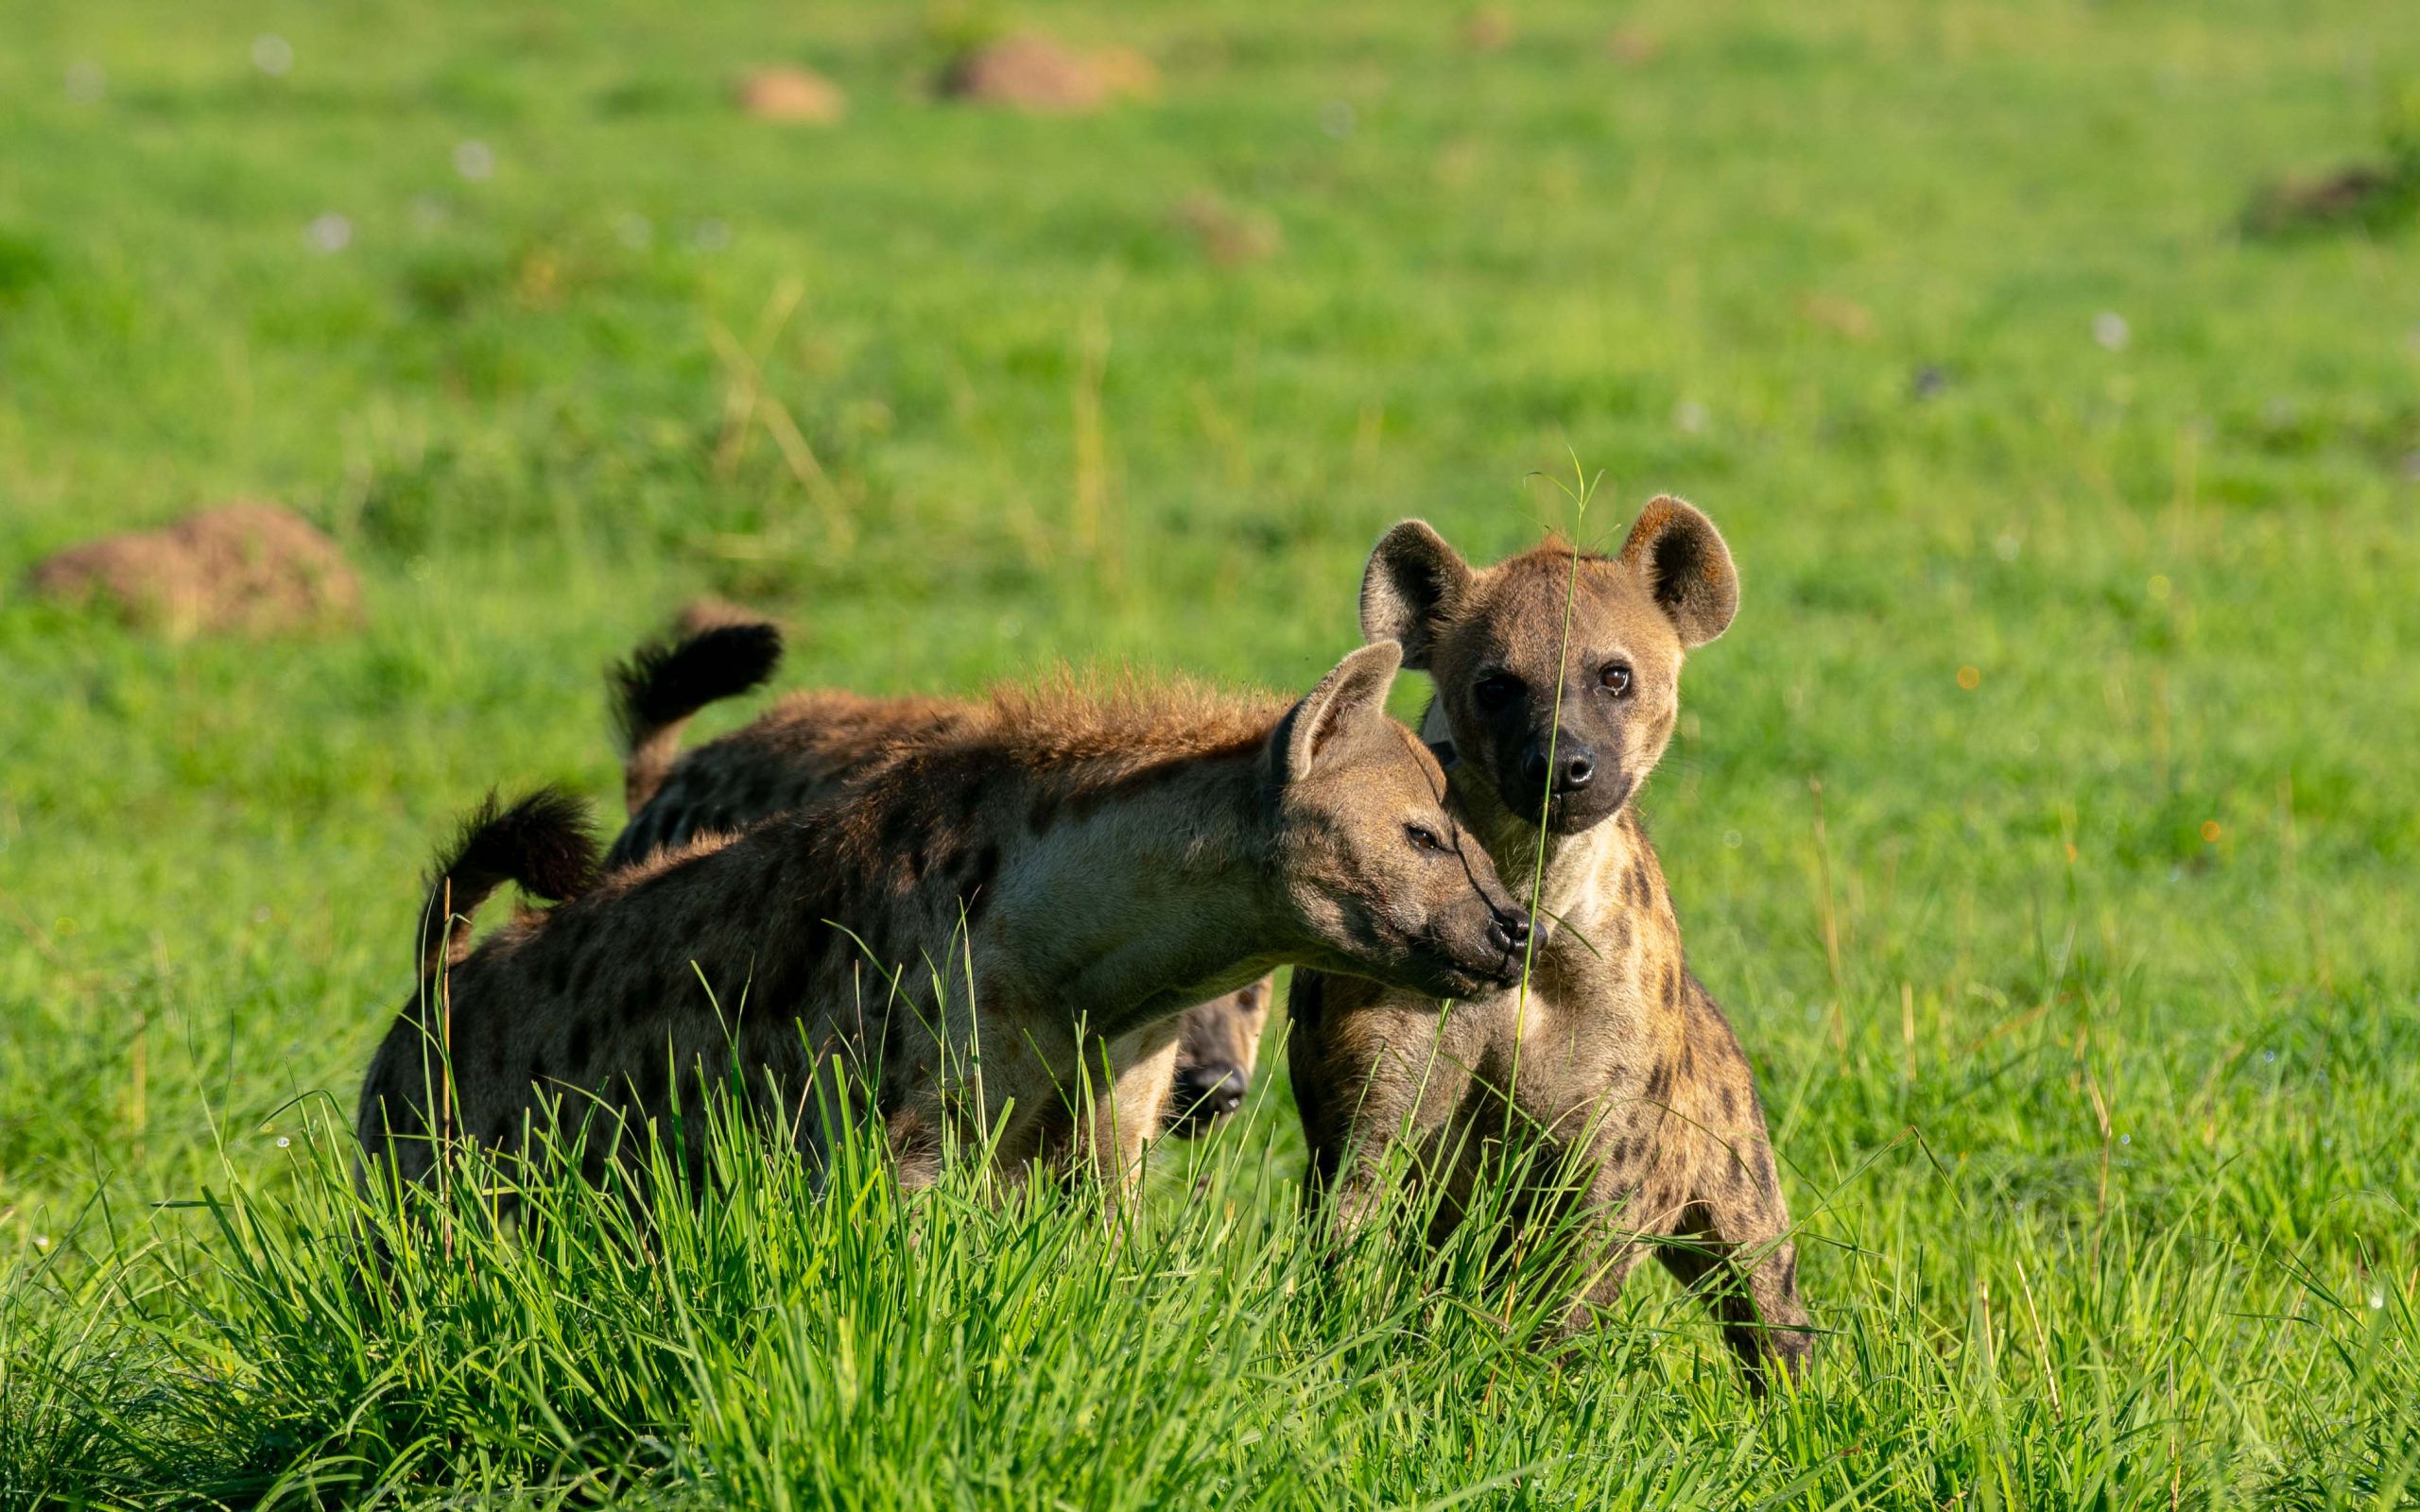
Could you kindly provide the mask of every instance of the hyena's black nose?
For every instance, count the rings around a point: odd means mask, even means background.
[[[1566,737],[1556,739],[1550,758],[1547,743],[1533,743],[1523,755],[1521,769],[1524,780],[1533,787],[1544,791],[1547,785],[1550,768],[1553,776],[1552,791],[1557,794],[1575,792],[1586,786],[1592,781],[1596,767],[1593,751]]]
[[[1525,951],[1530,942],[1530,929],[1528,920],[1521,916],[1497,913],[1493,918],[1488,935],[1489,942],[1500,954],[1510,955]]]
[[[1201,1134],[1240,1108],[1249,1087],[1249,1076],[1240,1066],[1230,1063],[1197,1063],[1181,1066],[1176,1074],[1169,1129],[1186,1138]]]

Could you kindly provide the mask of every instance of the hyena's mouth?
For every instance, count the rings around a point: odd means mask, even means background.
[[[1575,834],[1593,828],[1619,810],[1630,798],[1635,782],[1626,774],[1608,774],[1605,780],[1579,791],[1547,796],[1530,784],[1506,783],[1498,795],[1512,815],[1526,824],[1537,825],[1543,814],[1545,832],[1558,835]]]

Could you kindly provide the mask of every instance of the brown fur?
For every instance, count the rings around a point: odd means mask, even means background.
[[[1751,1070],[1718,1005],[1688,971],[1665,878],[1631,800],[1662,754],[1674,726],[1684,652],[1721,633],[1737,603],[1729,552],[1709,521],[1685,503],[1658,498],[1644,512],[1614,558],[1549,545],[1475,572],[1424,524],[1405,523],[1380,541],[1364,581],[1364,630],[1404,640],[1407,664],[1430,669],[1438,690],[1422,733],[1448,755],[1453,805],[1519,892],[1531,891],[1541,932],[1528,986],[1460,1003],[1442,1020],[1435,1002],[1364,982],[1297,972],[1292,996],[1291,1072],[1312,1154],[1313,1190],[1333,1186],[1348,1228],[1371,1212],[1386,1150],[1408,1130],[1416,1179],[1440,1183],[1448,1225],[1485,1162],[1506,1159],[1507,1132],[1524,1130],[1581,1179],[1585,1281],[1568,1320],[1576,1328],[1615,1298],[1630,1270],[1650,1252],[1706,1296],[1753,1382],[1773,1362],[1795,1370],[1808,1348],[1787,1211]]]
[[[595,1104],[659,1120],[700,1079],[736,1074],[759,1116],[813,1149],[821,1132],[808,1094],[821,1068],[838,1061],[867,1089],[910,1181],[927,1180],[943,1154],[996,1133],[1002,1163],[1090,1161],[1119,1183],[1130,1179],[1167,1100],[1180,1009],[1294,962],[1371,974],[1425,991],[1465,991],[1511,977],[1523,928],[1483,855],[1461,848],[1434,758],[1382,710],[1399,653],[1392,643],[1357,649],[1294,708],[1191,692],[1002,695],[960,731],[907,748],[842,800],[607,876],[568,903],[511,921],[407,1004],[365,1076],[358,1132],[410,1182],[434,1169],[432,1135],[459,1134],[513,1152],[530,1122],[575,1121]],[[450,1086],[434,1052],[450,1051]]]
[[[870,697],[831,690],[790,695],[748,727],[683,754],[678,752],[678,733],[701,704],[755,684],[769,675],[780,643],[774,627],[731,606],[708,605],[684,610],[674,641],[642,648],[612,672],[614,708],[628,755],[625,785],[632,819],[612,850],[611,865],[628,864],[698,833],[745,828],[775,814],[808,808],[840,798],[930,742],[964,734],[991,716],[986,704],[927,697]],[[1251,1079],[1273,987],[1265,980],[1187,1009],[1181,1021],[1167,1130],[1188,1138],[1208,1132],[1238,1107]]]

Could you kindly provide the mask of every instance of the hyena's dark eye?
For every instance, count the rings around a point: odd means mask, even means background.
[[[1618,662],[1608,664],[1600,670],[1600,686],[1617,698],[1627,695],[1632,685],[1632,674],[1630,668]]]
[[[1425,851],[1443,853],[1447,849],[1433,831],[1415,824],[1406,826],[1407,836],[1414,847]]]
[[[1522,684],[1519,679],[1508,673],[1497,673],[1482,679],[1475,685],[1474,696],[1480,708],[1491,712],[1503,709],[1512,703],[1522,692]]]

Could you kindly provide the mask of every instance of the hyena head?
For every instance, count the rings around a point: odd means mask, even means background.
[[[1177,1068],[1167,1125],[1168,1133],[1190,1139],[1204,1134],[1237,1109],[1248,1093],[1273,989],[1271,979],[1264,978],[1222,997],[1194,1006],[1182,1015]]]
[[[1644,508],[1619,553],[1612,558],[1549,543],[1484,569],[1474,569],[1425,522],[1404,521],[1380,539],[1364,572],[1361,614],[1366,636],[1402,644],[1404,666],[1430,672],[1456,761],[1470,765],[1512,817],[1563,835],[1582,832],[1616,813],[1657,764],[1674,730],[1684,653],[1722,634],[1737,610],[1738,589],[1733,560],[1720,533],[1703,512],[1677,499],[1658,496]]]
[[[1517,981],[1527,942],[1527,922],[1502,885],[1484,848],[1463,834],[1447,811],[1445,777],[1434,755],[1383,708],[1401,660],[1400,646],[1386,640],[1354,651],[1285,716],[1270,738],[1276,876],[1297,932],[1325,952],[1308,964],[1435,997],[1461,997]]]

